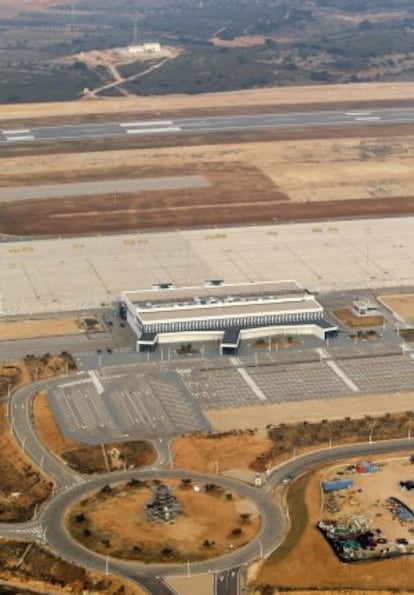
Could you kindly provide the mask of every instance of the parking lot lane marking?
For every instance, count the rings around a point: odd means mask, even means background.
[[[237,358],[230,358],[230,360],[235,367],[237,371],[252,391],[258,398],[259,400],[263,401],[267,401],[266,397],[260,388],[247,372],[246,370],[240,367],[241,361]]]
[[[334,361],[326,361],[327,364],[344,383],[350,388],[352,392],[360,392],[360,389],[358,387],[345,373]]]
[[[95,370],[89,370],[88,373],[98,393],[98,394],[102,394],[104,392],[104,388]]]

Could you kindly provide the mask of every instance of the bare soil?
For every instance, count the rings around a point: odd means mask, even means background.
[[[62,560],[37,544],[13,541],[0,541],[0,582],[4,581],[8,587],[0,586],[1,593],[15,593],[21,595],[32,593],[98,593],[116,595],[142,595],[143,591],[137,587],[133,588],[121,579],[108,576],[103,576],[95,572],[91,572]]]
[[[65,461],[74,469],[82,473],[91,474],[132,467],[136,468],[154,463],[156,457],[156,453],[151,443],[143,441],[133,441],[122,443],[105,444],[104,447],[89,445],[68,439],[62,435],[49,405],[45,394],[40,392],[35,397],[33,403],[33,416],[37,432],[42,442],[47,448]]]
[[[207,189],[99,196],[78,197],[55,200],[20,201],[3,204],[0,219],[0,232],[16,234],[76,234],[125,230],[146,230],[224,225],[265,223],[277,221],[332,219],[343,217],[382,216],[414,213],[413,182],[414,136],[383,138],[384,130],[377,126],[374,139],[364,139],[365,128],[358,128],[358,137],[337,139],[273,141],[266,138],[267,132],[251,134],[244,144],[236,136],[229,145],[229,135],[222,137],[223,145],[216,145],[214,139],[203,137],[206,144],[195,147],[188,143],[188,137],[180,137],[188,146],[178,148],[145,149],[125,149],[125,140],[121,151],[111,150],[89,153],[55,154],[52,165],[48,156],[39,154],[23,157],[8,157],[3,160],[4,167],[0,175],[0,186],[33,184],[130,177],[150,177],[189,174],[203,174],[212,185]],[[312,133],[327,133],[325,128]]]
[[[250,470],[261,472],[291,457],[293,452],[301,454],[319,447],[323,448],[334,445],[362,442],[368,441],[371,431],[375,440],[388,439],[407,436],[414,427],[414,414],[410,411],[398,413],[389,413],[373,416],[366,414],[359,417],[342,417],[330,419],[328,411],[326,418],[310,422],[304,413],[300,423],[284,423],[279,419],[277,423],[271,424],[272,417],[267,415],[268,426],[264,430],[236,430],[187,436],[176,438],[172,444],[174,467],[201,472],[214,473],[241,470]]]
[[[414,505],[414,492],[400,489],[400,481],[412,480],[414,476],[414,469],[408,456],[385,459],[370,458],[370,462],[378,466],[378,470],[371,473],[354,473],[349,470],[348,464],[337,465],[324,471],[320,476],[320,481],[326,481],[338,479],[349,479],[353,480],[353,486],[349,489],[323,495],[320,519],[346,521],[355,515],[362,516],[367,522],[371,530],[381,529],[381,537],[387,540],[386,545],[378,544],[375,552],[378,556],[380,550],[395,545],[398,538],[405,538],[411,544],[413,536],[411,523],[400,522],[390,511],[387,506],[386,501],[389,497],[397,498],[412,510]]]
[[[2,405],[0,409],[0,447],[2,454],[0,461],[0,522],[21,522],[29,520],[33,517],[35,508],[47,499],[52,491],[52,483],[43,478],[32,466],[19,447],[10,433],[6,413],[6,407]]]
[[[36,379],[40,379],[63,375],[76,370],[76,365],[72,357],[69,353],[63,352],[59,355],[45,354],[42,356],[27,355],[23,360],[5,364],[0,364],[0,397],[4,397],[14,389]]]
[[[261,525],[257,510],[251,502],[232,492],[227,492],[218,486],[213,487],[208,491],[195,492],[192,485],[185,485],[177,480],[166,480],[180,504],[181,509],[174,523],[150,523],[145,515],[144,504],[152,500],[150,482],[130,481],[129,483],[106,488],[77,504],[70,512],[68,521],[71,534],[85,546],[100,553],[116,557],[141,560],[147,562],[181,562],[207,559],[221,555],[246,543],[255,535]],[[247,519],[242,518],[242,514],[247,514]]]
[[[383,316],[379,315],[365,316],[359,316],[355,314],[352,310],[348,309],[342,309],[336,310],[333,313],[338,320],[339,320],[341,324],[349,328],[363,328],[378,327],[383,325],[385,321]]]
[[[342,563],[333,553],[329,545],[315,525],[321,514],[320,505],[320,488],[319,483],[323,470],[319,470],[293,483],[288,498],[291,516],[294,520],[291,531],[286,540],[287,545],[283,545],[264,564],[255,582],[262,585],[272,585],[285,589],[352,590],[371,590],[378,591],[383,589],[414,590],[414,580],[412,570],[414,560],[412,556],[377,561],[363,562],[351,565]],[[292,536],[292,531],[296,522],[301,530]]]
[[[414,323],[414,294],[401,294],[399,295],[386,295],[380,296],[381,302],[392,311],[396,313],[399,317],[405,320],[409,323]]]
[[[254,406],[225,410],[209,410],[204,412],[215,431],[227,433],[236,430],[243,430],[255,428],[265,428],[272,424],[276,425],[282,423],[289,424],[302,423],[305,419],[309,422],[319,422],[324,419],[331,420],[340,420],[347,416],[351,418],[362,418],[366,416],[371,416],[374,412],[378,415],[399,414],[412,409],[414,395],[411,391],[406,393],[394,393],[357,396],[347,396],[342,398],[301,401],[299,405],[294,402],[262,406]],[[394,437],[398,435],[402,437],[406,436],[403,429],[396,427],[396,433]],[[335,435],[332,436],[335,444]]]
[[[62,335],[77,334],[83,331],[79,327],[79,321],[76,319],[65,319],[31,320],[7,321],[0,323],[0,340],[9,340],[38,337],[57,336]]]
[[[405,100],[412,101],[412,87],[410,82],[393,82],[389,83],[360,83],[341,85],[305,86],[297,87],[281,87],[196,95],[176,95],[94,100],[21,105],[11,104],[2,106],[2,120],[22,119],[35,117],[68,116],[83,114],[104,113],[108,114],[125,113],[155,112],[165,110],[178,110],[220,108],[231,106],[234,110],[242,106],[292,105],[322,103],[328,105],[337,102],[357,102],[381,100],[396,101]]]
[[[177,437],[172,444],[172,451],[174,459],[174,467],[209,473],[222,472],[235,469],[249,469],[255,460],[268,451],[272,444],[271,440],[267,436],[267,431],[236,431],[223,434],[203,434],[191,436]]]

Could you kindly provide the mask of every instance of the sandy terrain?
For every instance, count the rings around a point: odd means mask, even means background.
[[[308,104],[324,102],[358,102],[382,100],[399,100],[406,99],[412,101],[412,84],[408,82],[393,82],[391,83],[364,83],[341,85],[307,86],[297,87],[285,87],[196,95],[176,95],[113,99],[38,104],[6,105],[2,106],[1,119],[28,118],[43,116],[68,115],[75,115],[91,113],[116,113],[132,111],[139,112],[163,110],[221,107],[231,104],[234,108],[247,105]]]
[[[175,439],[172,445],[172,449],[174,460],[174,467],[182,469],[190,469],[196,471],[211,473],[240,469],[248,469],[250,464],[262,453],[266,452],[272,444],[267,436],[267,432],[265,430],[256,432],[241,432],[235,435],[213,436],[186,436]]]
[[[32,320],[27,320],[0,322],[0,340],[9,340],[38,337],[59,336],[63,335],[78,334],[84,332],[79,327],[79,321],[76,319],[58,319],[40,320],[34,319]]]
[[[165,482],[171,486],[181,508],[175,523],[169,524],[160,524],[148,523],[143,506],[152,499],[150,485],[138,485],[124,484],[112,488],[112,492],[105,493],[101,492],[76,505],[70,514],[70,531],[83,543],[97,551],[118,557],[157,561],[207,559],[225,553],[230,549],[240,547],[251,539],[260,527],[260,520],[252,504],[234,493],[229,499],[224,492],[195,492],[191,486],[183,486],[179,480],[169,480]],[[174,552],[163,556],[159,552],[168,546]],[[84,513],[86,520],[76,521],[75,514]],[[241,528],[241,534],[237,536],[231,535],[234,528]],[[203,546],[205,539],[216,542],[210,547]],[[247,522],[240,516],[247,511],[251,516]],[[93,538],[85,534],[85,528],[92,532]],[[102,541],[109,540],[109,545],[105,545]]]
[[[414,468],[407,456],[398,459],[386,461],[380,458],[381,466],[377,472],[367,474],[349,473],[346,469],[347,465],[338,465],[320,475],[322,481],[341,478],[352,479],[353,487],[348,490],[336,493],[333,497],[336,505],[340,510],[333,512],[329,503],[323,506],[320,518],[327,519],[346,519],[353,515],[364,514],[372,528],[381,528],[384,537],[393,544],[396,538],[405,538],[411,543],[413,539],[410,523],[401,524],[393,518],[386,505],[386,499],[390,497],[398,498],[412,510],[414,506],[414,495],[412,491],[401,490],[399,482],[414,479]]]
[[[60,456],[63,452],[83,446],[83,444],[79,442],[65,438],[60,431],[53,414],[50,408],[45,393],[37,393],[33,401],[32,412],[36,430],[42,443],[52,452]]]
[[[49,497],[53,486],[33,468],[10,433],[6,413],[6,408],[2,405],[0,409],[0,447],[2,454],[0,465],[0,522],[19,522],[31,519],[36,507]]]
[[[192,595],[196,594],[201,595],[209,595],[214,592],[214,578],[213,574],[197,574],[199,575],[169,577],[166,582],[175,590],[178,595]]]
[[[338,320],[345,326],[352,328],[360,328],[375,327],[382,326],[385,321],[382,315],[360,316],[356,315],[351,309],[342,309],[336,310],[333,313]]]
[[[221,432],[231,431],[235,428],[241,429],[264,428],[269,424],[292,423],[305,420],[312,421],[318,421],[322,419],[339,419],[349,416],[356,418],[371,415],[373,411],[377,415],[388,413],[408,411],[412,409],[414,393],[395,393],[395,394],[352,396],[343,398],[327,399],[315,401],[302,401],[299,409],[295,403],[284,403],[272,405],[249,407],[227,410],[210,410],[204,412],[214,429]]]
[[[381,302],[392,311],[396,313],[399,317],[403,319],[410,324],[414,324],[414,294],[402,294],[400,295],[390,295],[380,296]]]
[[[0,540],[0,593],[22,595],[40,593],[58,595],[72,593],[78,593],[99,595],[144,595],[144,591],[136,585],[119,577],[108,576],[76,566],[57,557],[46,549],[33,542]]]
[[[4,158],[4,167],[0,175],[0,186],[11,186],[46,183],[130,177],[152,177],[174,175],[204,175],[211,185],[210,189],[172,190],[161,193],[147,192],[118,196],[94,196],[45,201],[35,199],[30,205],[18,201],[3,205],[0,231],[18,234],[83,232],[128,229],[159,229],[165,227],[176,227],[306,219],[316,220],[344,216],[381,215],[414,212],[414,199],[412,191],[414,184],[414,135],[401,138],[373,138],[367,141],[361,138],[252,142],[138,150],[140,149],[54,155],[53,162],[46,154]]]
[[[122,469],[125,465],[138,467],[152,464],[156,458],[155,450],[149,442],[139,441],[125,442],[121,444],[105,444],[105,457],[102,445],[93,446],[69,439],[63,436],[56,422],[55,418],[44,393],[37,393],[33,401],[33,417],[37,432],[43,444],[52,452],[61,458],[73,468],[82,473],[94,473]]]
[[[262,584],[269,584],[296,589],[400,589],[414,590],[414,556],[349,565],[341,563],[333,553],[329,545],[315,526],[316,521],[321,518],[320,503],[320,490],[319,483],[321,476],[321,470],[313,474],[311,481],[305,486],[305,500],[309,520],[297,543],[283,554],[276,554],[269,559],[261,570],[258,581]],[[299,506],[298,501],[302,499],[302,490],[298,489],[295,494],[295,507]],[[292,492],[296,489],[292,486]]]

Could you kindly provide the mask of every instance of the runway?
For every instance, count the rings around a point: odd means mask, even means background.
[[[348,111],[324,111],[281,113],[271,113],[255,115],[213,116],[171,119],[133,120],[122,122],[92,123],[85,123],[73,125],[44,126],[28,128],[0,129],[0,145],[43,142],[77,140],[84,138],[94,138],[144,136],[179,134],[242,131],[266,129],[272,128],[277,129],[292,128],[349,126],[362,125],[414,123],[414,108],[388,108],[384,109],[368,109]]]

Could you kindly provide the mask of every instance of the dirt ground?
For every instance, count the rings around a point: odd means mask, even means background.
[[[196,492],[191,483],[187,485],[177,480],[167,480],[181,508],[174,523],[150,523],[145,514],[144,505],[152,500],[151,489],[152,482],[133,481],[102,490],[76,505],[69,513],[69,528],[72,534],[85,545],[101,553],[117,557],[141,560],[147,562],[192,561],[212,558],[242,546],[254,536],[260,527],[260,520],[257,510],[251,502],[234,493],[227,492],[218,486],[213,486],[208,492],[203,485],[201,491]]]
[[[210,410],[203,412],[216,432],[229,432],[235,429],[242,430],[247,430],[255,428],[264,428],[270,424],[284,423],[289,424],[304,421],[313,422],[325,419],[341,419],[347,416],[356,418],[374,414],[379,415],[408,411],[412,410],[414,392],[404,393],[383,394],[343,397],[343,398],[301,401],[299,408],[296,403],[283,403],[272,405],[249,407],[227,410]]]
[[[272,444],[267,435],[266,430],[260,431],[244,431],[225,434],[212,434],[177,437],[172,444],[172,450],[174,461],[174,466],[180,469],[190,469],[194,471],[213,473],[239,469],[248,469],[255,459],[270,448]]]
[[[414,183],[414,136],[364,139],[360,137],[337,139],[257,142],[257,136],[249,142],[139,150],[140,149],[54,155],[53,164],[46,155],[3,158],[4,167],[0,175],[0,185],[16,185],[30,183],[51,183],[55,181],[92,180],[99,178],[142,177],[188,174],[203,174],[212,185],[207,189],[193,189],[188,191],[150,192],[131,195],[84,197],[57,200],[23,201],[3,204],[0,220],[0,231],[7,233],[81,233],[130,229],[155,229],[243,223],[385,215],[414,213],[414,197],[412,190]]]
[[[30,320],[8,321],[0,322],[0,340],[10,340],[26,338],[39,337],[55,336],[71,334],[77,334],[83,331],[79,327],[79,323],[77,319],[50,319],[48,320]]]
[[[395,295],[386,295],[380,296],[381,302],[392,311],[396,313],[400,318],[404,319],[407,323],[412,324],[414,323],[414,294],[399,294]]]
[[[370,415],[346,417],[343,414],[337,418],[328,417],[311,421],[304,415],[299,423],[285,423],[281,420],[276,420],[265,429],[257,430],[236,430],[216,433],[198,434],[176,438],[172,444],[172,451],[176,468],[209,473],[221,473],[245,478],[245,471],[263,472],[277,464],[292,457],[293,451],[297,455],[319,448],[368,441],[370,434],[376,441],[398,437],[403,438],[414,431],[414,416],[408,408],[406,412]]]
[[[31,465],[10,433],[6,413],[6,406],[0,405],[0,448],[2,455],[0,459],[0,522],[19,522],[30,520],[33,516],[35,508],[47,499],[52,491],[52,484],[41,476]]]
[[[95,446],[88,445],[65,438],[60,431],[45,394],[41,392],[35,396],[33,403],[33,416],[37,432],[42,442],[47,448],[65,461],[73,468],[82,473],[94,473],[133,467],[139,467],[153,463],[156,458],[155,450],[149,442],[139,441],[134,441],[122,443],[105,444],[104,449],[99,445]]]
[[[342,309],[336,310],[333,313],[340,323],[347,327],[352,328],[365,328],[382,326],[385,321],[382,315],[360,316],[356,315],[352,310],[348,309]]]
[[[392,516],[386,505],[387,498],[392,497],[399,499],[412,510],[414,506],[414,492],[401,489],[399,481],[414,480],[414,467],[410,462],[408,456],[399,458],[381,459],[370,458],[369,461],[378,466],[378,470],[372,473],[365,474],[351,472],[347,465],[336,465],[332,468],[323,472],[319,481],[326,481],[338,479],[350,479],[354,482],[352,488],[334,493],[324,497],[320,518],[339,521],[348,519],[354,515],[361,515],[367,519],[370,529],[382,529],[381,537],[387,538],[387,545],[395,544],[395,538],[406,538],[408,542],[413,542],[413,523],[401,523]]]
[[[76,115],[80,114],[133,112],[137,113],[150,111],[154,112],[167,109],[203,109],[213,107],[225,107],[230,104],[235,108],[242,106],[289,104],[293,105],[298,104],[328,103],[352,101],[360,102],[381,100],[399,100],[406,99],[412,102],[412,86],[410,82],[393,82],[391,83],[359,83],[343,85],[306,86],[296,87],[282,87],[239,91],[224,93],[213,93],[197,95],[175,95],[97,100],[15,105],[10,104],[2,106],[1,120],[28,118],[61,115]]]
[[[30,543],[1,540],[0,545],[0,582],[5,582],[10,591],[0,585],[1,593],[14,593],[22,595],[26,593],[52,593],[57,595],[61,593],[98,593],[114,595],[143,595],[143,591],[137,587],[133,588],[125,581],[109,576],[103,576],[95,572],[91,572],[61,560],[47,550],[36,544]],[[33,589],[33,591],[26,591],[26,589]]]
[[[291,515],[304,529],[293,539],[287,538],[288,547],[283,547],[266,561],[259,573],[256,583],[274,585],[283,589],[304,589],[353,590],[372,590],[376,591],[384,589],[414,590],[414,557],[410,556],[377,561],[363,562],[351,565],[342,563],[333,553],[329,545],[315,525],[321,514],[320,505],[320,491],[319,482],[324,470],[319,470],[307,477],[291,485],[288,501],[291,508]]]
[[[76,370],[76,365],[72,357],[69,353],[63,352],[59,355],[45,354],[42,356],[27,355],[23,361],[19,360],[15,362],[0,364],[0,397],[6,396],[9,392],[18,387],[38,379],[48,378],[50,377],[64,375]]]

